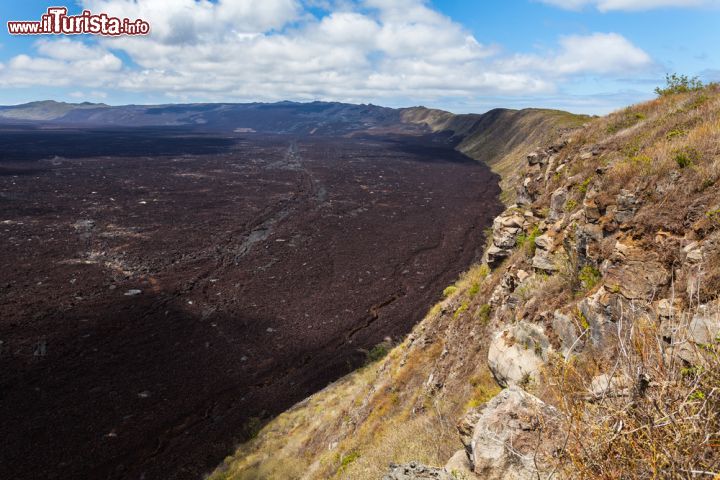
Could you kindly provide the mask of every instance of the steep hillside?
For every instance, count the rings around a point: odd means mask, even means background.
[[[701,90],[671,94],[589,122],[584,127],[562,132],[553,128],[554,141],[545,136],[542,149],[522,143],[487,161],[516,170],[518,181],[504,180],[518,201],[496,219],[484,264],[477,264],[445,291],[445,296],[403,342],[380,360],[386,346],[379,345],[368,358],[371,363],[292,408],[259,430],[254,440],[242,446],[212,475],[213,479],[301,478],[394,479],[431,478],[481,479],[580,478],[710,478],[720,470],[717,448],[720,425],[720,366],[718,338],[720,331],[720,189],[720,88],[713,86]],[[455,120],[442,112],[413,110],[405,117],[443,130]],[[472,132],[470,118],[460,118],[456,131]],[[481,148],[482,133],[463,143]],[[522,138],[498,128],[505,138]],[[441,467],[434,471],[412,462]],[[526,137],[542,138],[542,131]],[[524,148],[523,160],[514,158]]]
[[[427,125],[433,132],[451,132],[459,142],[457,149],[473,158],[487,163],[502,178],[501,185],[505,193],[504,200],[509,204],[514,198],[514,190],[511,186],[517,183],[516,166],[524,157],[527,151],[538,147],[566,130],[578,127],[589,120],[589,117],[555,110],[531,109],[517,110],[495,109],[483,114],[454,115],[447,112],[419,107],[402,110],[402,121]]]

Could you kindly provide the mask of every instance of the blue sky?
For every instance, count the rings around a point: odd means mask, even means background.
[[[460,112],[481,112],[496,107],[547,107],[601,114],[650,97],[667,71],[699,76],[707,81],[720,80],[720,28],[720,0],[430,0],[117,0],[80,0],[64,3],[73,14],[84,8],[131,19],[142,18],[151,23],[152,31],[148,37],[43,36],[37,37],[10,36],[4,26],[0,39],[0,104],[15,104],[40,99],[104,102],[110,104],[224,101],[331,100],[399,106],[424,105]],[[37,20],[47,7],[63,3],[31,0],[2,3],[0,13],[1,20]]]

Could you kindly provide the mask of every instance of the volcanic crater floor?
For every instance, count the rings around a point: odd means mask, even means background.
[[[94,157],[86,144],[77,155],[58,156],[36,145],[39,158],[24,159],[17,155],[0,163],[0,414],[0,477],[18,479],[196,479],[209,472],[249,434],[252,426],[277,414],[365,362],[367,351],[387,337],[398,342],[440,297],[440,292],[481,255],[484,230],[499,211],[497,177],[485,166],[458,153],[447,143],[427,136],[322,138],[256,134],[236,135],[193,151],[191,138],[168,154],[143,156],[131,134],[107,132],[92,138],[115,151]],[[60,151],[73,152],[69,143]]]

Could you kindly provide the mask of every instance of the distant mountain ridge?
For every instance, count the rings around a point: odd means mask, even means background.
[[[0,124],[48,124],[58,126],[89,127],[110,127],[185,126],[214,131],[233,131],[237,129],[249,129],[269,133],[318,133],[335,134],[375,127],[386,127],[402,123],[400,110],[370,105],[355,105],[331,102],[296,103],[287,101],[275,103],[216,103],[114,106],[88,103],[76,104],[51,101],[42,101],[13,106],[0,107]]]
[[[308,103],[285,101],[274,103],[214,103],[112,106],[88,102],[76,104],[46,100],[19,105],[0,107],[0,125],[19,125],[88,128],[185,127],[213,133],[265,133],[307,135],[390,134],[415,134],[444,133],[457,145],[457,149],[472,158],[489,163],[507,182],[511,168],[529,146],[538,146],[547,138],[563,128],[576,127],[587,121],[589,117],[556,110],[532,109],[515,110],[499,108],[480,114],[459,114],[423,107],[414,107],[397,109],[368,104],[355,105],[346,103],[317,101]]]

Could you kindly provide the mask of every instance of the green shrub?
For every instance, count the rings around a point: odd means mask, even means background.
[[[516,242],[519,248],[525,248],[530,257],[534,257],[536,248],[535,242],[536,238],[542,233],[538,227],[534,226],[532,230],[527,234],[522,234],[518,236]]]
[[[342,456],[340,460],[340,465],[339,472],[344,472],[348,466],[360,458],[360,454],[356,451],[352,451],[347,454]]]
[[[684,130],[680,129],[674,129],[667,133],[666,137],[668,140],[672,140],[674,138],[684,136],[688,133]]]
[[[697,163],[700,158],[700,154],[697,150],[693,148],[687,147],[687,148],[676,150],[674,153],[674,157],[677,164],[679,168],[683,169],[691,166]]]
[[[446,287],[443,291],[443,297],[447,298],[448,297],[455,293],[457,290],[457,286],[453,285]]]
[[[599,282],[601,280],[602,276],[598,269],[590,265],[585,265],[581,270],[579,276],[583,289],[586,291],[592,290]]]
[[[478,319],[482,324],[486,324],[490,321],[491,308],[489,304],[482,304],[484,305],[480,306],[476,314],[476,315]]]
[[[698,77],[693,77],[691,78],[686,75],[679,75],[674,73],[666,75],[666,84],[664,88],[658,87],[655,89],[655,93],[660,96],[664,96],[701,90],[704,88],[704,84],[700,81]]]
[[[476,282],[475,284],[474,282],[468,291],[468,295],[472,298],[477,295],[480,289],[480,284]]]
[[[589,177],[581,183],[578,188],[580,193],[584,196],[587,192],[589,185],[592,181],[592,177]]]
[[[468,310],[469,306],[470,305],[466,302],[463,302],[459,308],[454,312],[454,318],[458,318],[459,315]]]
[[[367,359],[366,363],[368,364],[373,363],[380,360],[386,356],[389,352],[388,347],[385,343],[380,343],[373,347],[367,354]]]

